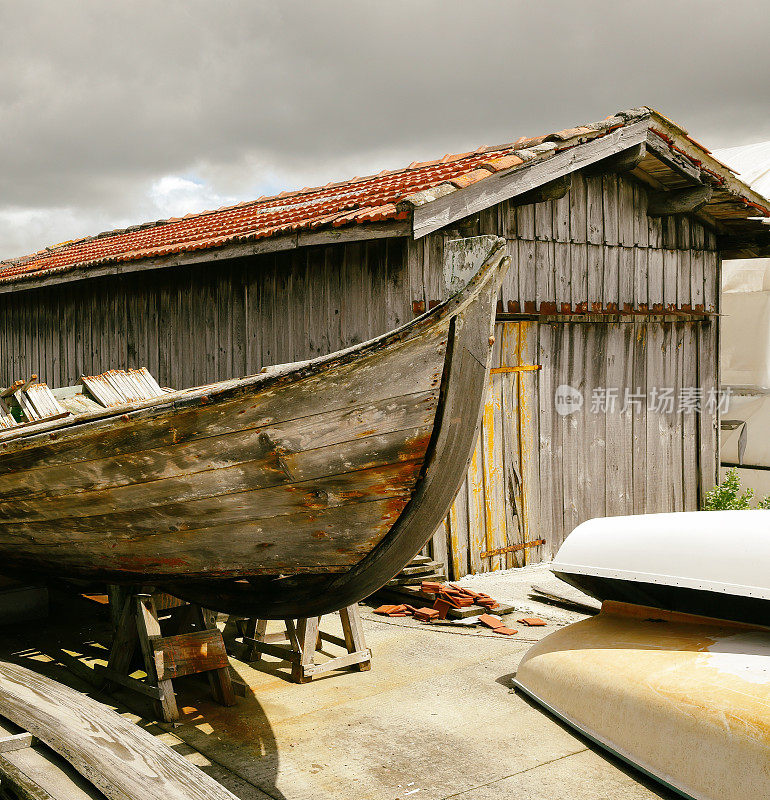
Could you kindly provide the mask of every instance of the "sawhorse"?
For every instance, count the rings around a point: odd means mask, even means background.
[[[303,618],[296,620],[284,619],[285,632],[267,633],[267,620],[252,618],[244,620],[241,625],[244,647],[241,659],[246,662],[260,659],[262,654],[268,654],[290,662],[292,667],[291,676],[296,683],[308,683],[314,676],[334,670],[354,666],[360,671],[371,670],[371,651],[366,647],[357,604],[339,610],[344,638],[319,630],[320,617]],[[315,664],[315,655],[324,640],[347,650],[347,654],[334,657]],[[275,643],[289,640],[287,644]]]
[[[99,670],[108,683],[116,683],[152,698],[159,714],[166,722],[180,718],[173,686],[173,679],[192,674],[206,673],[215,699],[224,706],[236,704],[223,638],[210,613],[204,609],[164,593],[155,592],[151,589],[127,590],[116,587],[111,589],[110,597],[117,607],[113,612],[116,624],[108,665]],[[179,617],[174,634],[163,636],[158,612],[173,613]],[[144,681],[131,677],[132,663],[138,644],[140,648],[147,677]]]

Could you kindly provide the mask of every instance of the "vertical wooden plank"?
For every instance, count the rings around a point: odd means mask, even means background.
[[[618,249],[619,262],[618,265],[618,302],[620,311],[624,310],[629,306],[633,306],[635,301],[634,295],[635,265],[635,248],[627,247],[622,247]]]
[[[627,505],[625,480],[631,473],[623,468],[626,461],[630,461],[631,451],[630,431],[626,429],[627,414],[621,411],[618,395],[622,397],[625,386],[624,368],[627,355],[624,339],[623,329],[631,326],[612,322],[604,326],[601,332],[604,339],[603,355],[606,366],[606,378],[604,382],[606,403],[604,412],[605,468],[604,480],[605,486],[605,505],[604,514],[610,516],[626,514]]]
[[[698,415],[698,438],[699,478],[698,505],[702,504],[705,493],[714,486],[718,479],[718,415],[713,407],[703,406]],[[718,366],[718,339],[717,326],[714,322],[708,321],[697,324],[698,348],[698,385],[703,397],[708,398],[709,392],[719,391]]]
[[[553,411],[550,416],[554,426],[558,430],[561,443],[561,461],[553,463],[552,468],[555,472],[554,480],[560,484],[562,499],[561,510],[553,503],[553,513],[554,525],[559,525],[562,530],[559,544],[580,523],[579,492],[578,480],[583,452],[588,443],[579,440],[579,417],[592,412],[590,395],[584,398],[583,407],[574,413],[562,416]],[[559,341],[554,341],[558,380],[554,383],[568,385],[582,391],[580,384],[583,377],[583,354],[580,349],[582,324],[563,325],[555,332]]]
[[[618,183],[618,241],[623,246],[629,247],[636,244],[636,203],[640,200],[633,184],[626,176],[620,176]]]
[[[522,311],[531,312],[536,310],[537,292],[537,271],[535,251],[535,242],[527,240],[518,240],[519,287]]]
[[[517,236],[520,240],[533,241],[535,238],[535,204],[528,204],[516,207],[516,216]]]
[[[563,304],[571,304],[571,269],[570,252],[571,244],[563,242],[554,242],[554,271],[555,299],[557,311],[561,311]]]
[[[620,308],[620,254],[621,248],[617,247],[605,246],[603,249],[603,272],[602,303],[605,309],[614,307],[616,309]]]
[[[450,525],[450,546],[451,552],[452,578],[459,579],[470,572],[470,544],[468,514],[469,479],[466,475],[452,506],[449,517]]]
[[[553,532],[547,526],[547,518],[543,519],[541,512],[543,504],[540,480],[540,452],[539,448],[541,407],[539,401],[541,394],[540,378],[547,365],[541,359],[544,351],[540,341],[540,332],[547,326],[525,320],[517,326],[517,363],[522,364],[542,365],[542,371],[517,372],[515,380],[518,415],[519,454],[522,519],[519,526],[523,540],[528,541],[538,538],[545,538],[550,544]],[[549,552],[551,548],[547,545],[523,552],[521,563],[538,562]],[[552,400],[545,408],[550,410]]]
[[[536,241],[535,246],[535,263],[536,297],[537,308],[541,309],[544,303],[551,308],[555,302],[554,269],[554,244],[550,241]]]
[[[586,184],[587,212],[587,241],[591,244],[596,245],[600,245],[604,243],[603,217],[603,190],[602,175],[595,176],[587,176],[585,180]]]
[[[570,248],[571,295],[573,310],[576,310],[579,305],[584,304],[588,305],[589,300],[588,277],[589,268],[588,263],[588,246],[585,244],[573,243]]]
[[[647,214],[648,202],[646,190],[638,183],[633,183],[632,193],[633,213],[633,240],[632,245],[646,248],[649,244],[649,223]]]
[[[501,290],[501,296],[504,310],[519,311],[523,308],[519,282],[519,247],[516,240],[509,240],[507,246],[507,253],[511,260],[509,268],[504,278]]]
[[[572,183],[569,195],[571,199],[570,208],[570,240],[574,243],[584,243],[588,241],[587,234],[587,203],[586,180],[582,173],[577,172],[572,174]]]
[[[664,291],[664,251],[656,248],[650,248],[647,250],[648,290],[648,300],[650,309],[662,309],[663,305]]]
[[[663,288],[661,304],[664,309],[676,308],[678,289],[679,255],[677,250],[667,249],[663,251]]]
[[[411,310],[408,290],[406,256],[407,252],[406,242],[403,238],[385,240],[387,277],[387,329],[392,330],[411,319]]]
[[[587,258],[587,290],[588,310],[589,312],[597,306],[601,306],[603,294],[604,262],[603,264],[604,252],[604,247],[597,245],[590,244],[586,246]]]
[[[648,467],[646,402],[640,410],[634,405],[623,402],[624,409],[631,417],[633,444],[633,514],[645,513],[647,507],[646,484],[646,475]],[[634,323],[633,367],[629,392],[638,395],[643,393],[646,397],[647,385],[647,324],[644,322]]]
[[[485,438],[482,419],[481,430],[470,462],[468,476],[468,515],[469,537],[469,564],[471,573],[476,574],[484,571],[484,564],[479,554],[485,549],[486,535],[486,520],[485,516],[482,453]]]
[[[698,462],[698,414],[691,414],[685,418],[682,432],[683,466],[683,511],[693,511],[698,509],[698,475],[699,471]],[[683,343],[682,352],[683,376],[683,385],[693,387],[698,386],[698,370],[697,331],[698,323],[687,322],[683,323]],[[708,395],[704,400],[708,402]]]
[[[657,513],[667,510],[666,495],[670,488],[667,473],[667,436],[665,416],[659,412],[649,411],[646,414],[646,441],[647,457],[646,480],[646,513]],[[662,359],[661,354],[664,347],[663,324],[651,321],[647,326],[648,345],[647,350],[647,397],[652,387],[659,388],[666,385],[661,370]]]
[[[690,287],[692,309],[698,310],[704,308],[704,279],[705,255],[703,250],[692,250],[690,254],[691,285]]]
[[[496,438],[496,419],[500,414],[499,407],[499,374],[490,377],[483,413],[481,459],[485,539],[483,550],[488,551],[500,549],[503,536],[501,525],[504,521],[504,515],[498,501],[499,493],[501,464],[498,463],[498,442]],[[501,568],[502,557],[498,555],[482,559],[482,570],[487,571],[495,571]],[[496,341],[497,356],[496,360],[499,364],[499,342]]]
[[[580,439],[585,443],[583,447],[585,455],[581,485],[582,512],[580,518],[581,523],[590,518],[603,515],[606,510],[606,443],[605,420],[601,413],[591,413],[591,398],[595,390],[605,389],[607,385],[606,366],[609,352],[608,337],[609,325],[605,323],[580,325],[583,335],[584,406],[579,416],[583,424],[583,431]]]
[[[551,241],[553,238],[553,207],[551,201],[546,201],[534,204],[535,230],[535,239],[541,241]]]
[[[520,456],[520,442],[519,411],[517,399],[517,382],[520,372],[500,374],[501,400],[501,409],[499,434],[502,447],[503,477],[503,503],[505,522],[505,546],[510,546],[524,541],[520,524],[523,516]],[[501,341],[501,363],[505,365],[521,366],[520,326],[526,323],[506,322],[496,325],[497,333]],[[503,557],[505,568],[515,567],[524,563],[523,553],[514,551]]]
[[[618,176],[613,173],[606,173],[601,176],[602,184],[602,202],[603,224],[603,244],[614,245],[619,244],[619,209],[618,186]],[[631,209],[620,209],[621,214]]]
[[[529,482],[525,477],[525,491],[529,492],[535,482],[539,486],[540,494],[539,520],[540,528],[545,534],[552,553],[560,546],[563,536],[563,525],[561,491],[556,492],[555,477],[559,474],[556,466],[561,460],[560,444],[561,438],[555,429],[557,417],[554,400],[556,389],[559,384],[558,359],[561,349],[561,332],[565,326],[553,324],[541,324],[539,328],[540,354],[540,362],[542,366],[539,383],[538,413],[538,474],[535,481]]]
[[[552,203],[553,211],[553,237],[555,241],[562,243],[570,243],[570,205],[572,201],[572,192],[570,191],[561,198],[557,199]]]

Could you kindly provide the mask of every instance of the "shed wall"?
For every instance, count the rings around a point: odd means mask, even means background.
[[[295,250],[216,264],[182,267],[67,283],[48,288],[0,295],[0,386],[35,373],[51,386],[74,385],[83,374],[97,374],[108,369],[147,366],[163,386],[185,388],[258,372],[262,366],[311,358],[358,343],[400,325],[412,317],[406,274],[406,240],[397,238]]]
[[[520,357],[510,346],[509,323],[498,323],[496,337],[504,346],[495,352],[497,368],[540,364],[541,370],[494,374],[480,441],[466,480],[442,531],[437,532],[431,551],[439,560],[446,549],[452,576],[513,566],[551,556],[576,524],[595,516],[698,509],[701,493],[716,481],[718,420],[716,411],[681,413],[647,408],[657,390],[672,388],[678,408],[681,389],[693,387],[705,402],[718,388],[718,322],[663,312],[679,309],[718,310],[720,261],[713,232],[693,217],[648,218],[645,187],[631,178],[614,175],[588,177],[575,173],[570,191],[563,199],[516,207],[514,200],[483,211],[463,232],[506,236],[512,264],[500,295],[502,312],[539,312],[541,321],[528,323]],[[558,415],[554,401],[555,390],[564,383],[575,388],[585,397],[582,410],[567,416]],[[616,410],[606,414],[592,412],[593,390],[617,390]],[[633,316],[610,314],[575,317],[557,314],[566,304],[571,311],[648,310]],[[480,554],[542,539],[548,544],[485,557]],[[632,403],[621,411],[628,390]],[[493,511],[504,501],[505,516]],[[641,393],[646,399],[639,405],[633,398]]]

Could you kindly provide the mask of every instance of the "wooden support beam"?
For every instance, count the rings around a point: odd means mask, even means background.
[[[584,169],[584,174],[590,175],[594,175],[606,173],[624,173],[634,170],[646,156],[647,152],[646,144],[643,142],[637,145],[603,159],[595,163]]]
[[[660,192],[648,192],[648,215],[654,217],[693,213],[709,202],[713,194],[712,186],[697,186],[699,187]]]
[[[572,182],[572,174],[569,173],[554,180],[535,189],[513,198],[512,203],[518,206],[560,199],[566,195],[571,188]]]
[[[646,141],[647,150],[659,160],[684,177],[695,183],[703,183],[703,176],[700,168],[682,153],[672,149],[661,137],[649,131]]]

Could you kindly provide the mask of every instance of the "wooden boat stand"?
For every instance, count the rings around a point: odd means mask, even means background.
[[[211,613],[197,605],[191,604],[164,593],[155,592],[151,589],[127,590],[122,587],[111,587],[110,596],[115,627],[113,641],[107,666],[99,669],[107,684],[115,683],[150,697],[155,701],[158,713],[167,722],[180,718],[173,686],[173,679],[192,674],[206,673],[215,699],[224,706],[235,705],[235,696],[229,670],[228,659],[222,635],[214,622]],[[139,644],[147,677],[145,681],[131,677],[132,663]],[[162,635],[159,611],[164,613],[176,630],[172,635]]]
[[[344,638],[319,630],[320,617],[301,618],[297,620],[285,619],[285,631],[267,633],[267,620],[252,618],[238,621],[244,644],[241,659],[246,662],[261,659],[262,654],[271,655],[290,662],[292,666],[291,677],[295,683],[307,683],[315,676],[335,670],[354,666],[360,671],[371,670],[371,652],[366,646],[357,604],[339,610]],[[333,657],[315,664],[315,653],[321,650],[322,642],[329,642],[347,650],[347,654]],[[287,640],[289,644],[275,644]]]

